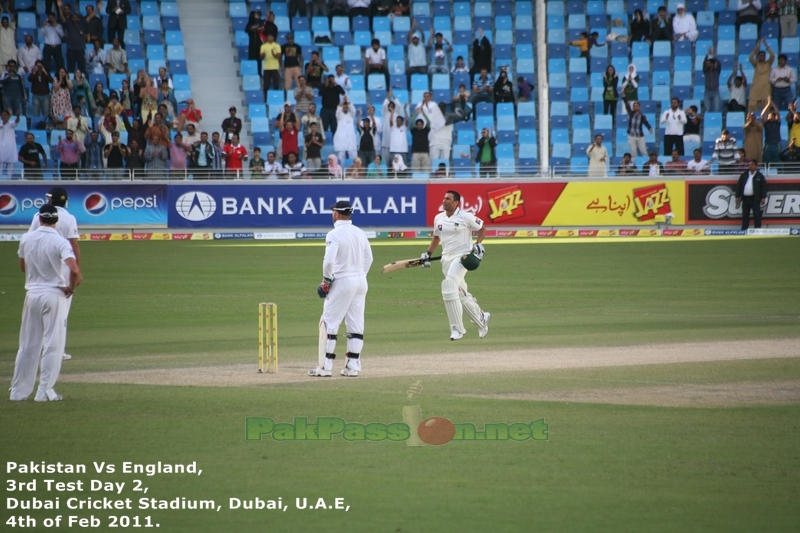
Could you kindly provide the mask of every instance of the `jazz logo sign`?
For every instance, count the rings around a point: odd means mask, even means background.
[[[490,209],[489,218],[493,221],[497,221],[498,219],[509,220],[520,218],[525,216],[524,203],[522,196],[522,191],[517,187],[510,187],[488,192]]]
[[[658,216],[664,216],[671,213],[670,200],[666,186],[664,183],[634,190],[633,193],[636,210],[634,216],[640,221],[648,221],[653,220]]]

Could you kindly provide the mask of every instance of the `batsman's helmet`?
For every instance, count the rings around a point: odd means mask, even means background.
[[[467,270],[471,271],[475,270],[480,266],[481,260],[473,254],[471,253],[466,255],[462,256],[461,263]]]
[[[51,204],[62,207],[65,207],[68,199],[68,194],[66,190],[62,187],[57,186],[52,188],[47,192],[46,196]]]

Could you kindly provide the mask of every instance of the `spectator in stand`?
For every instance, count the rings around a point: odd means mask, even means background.
[[[298,14],[302,17],[307,17],[306,0],[289,0],[288,4],[289,18],[295,18]]]
[[[49,84],[53,83],[53,79],[46,70],[42,61],[37,60],[27,80],[31,83],[30,93],[31,91],[33,102],[33,116],[45,116],[50,114],[50,88]]]
[[[681,160],[677,150],[673,150],[671,156],[671,160],[665,164],[665,168],[666,174],[679,175],[683,175],[687,173],[687,162]]]
[[[119,73],[126,74],[126,76],[130,76],[126,51],[121,48],[121,44],[119,40],[115,39],[112,46],[114,47],[106,53],[105,67],[106,65],[108,74]]]
[[[475,76],[473,83],[473,88],[472,95],[470,99],[470,103],[473,108],[473,119],[475,119],[476,113],[476,104],[482,102],[494,103],[493,93],[494,89],[493,79],[486,69],[482,69],[479,74]]]
[[[64,22],[64,28],[65,38],[67,45],[67,54],[66,69],[73,72],[76,68],[86,73],[86,59],[85,55],[86,35],[85,28],[79,15],[74,14]]]
[[[787,65],[787,56],[781,53],[778,57],[778,66],[771,69],[769,81],[772,86],[772,97],[779,109],[785,108],[794,101],[794,97],[792,87],[797,83],[797,76],[795,70]]]
[[[18,153],[18,161],[23,164],[23,178],[42,178],[42,169],[48,166],[47,159],[47,155],[42,145],[36,142],[33,133],[26,133],[25,136],[26,143],[22,145]],[[7,177],[11,179],[13,168],[13,163],[9,162],[6,154],[1,154],[0,161]],[[12,124],[9,120],[9,114],[7,110],[3,110],[0,114],[2,118],[3,122],[2,126],[4,131]],[[19,123],[19,115],[17,115],[16,120],[13,124]]]
[[[274,152],[269,152],[267,155],[267,160],[263,168],[262,172],[263,176],[269,179],[280,179],[285,173],[282,164],[276,160],[276,156]]]
[[[673,27],[670,20],[670,16],[664,6],[658,8],[656,17],[651,20],[650,27],[650,42],[659,41],[673,41]]]
[[[764,10],[764,21],[771,23],[778,23],[780,18],[780,8],[778,0],[767,0]]]
[[[616,110],[619,96],[617,88],[619,84],[619,79],[615,69],[613,66],[609,65],[606,70],[603,80],[604,91],[603,96],[603,113],[606,115],[611,115],[613,120],[615,120],[616,114]]]
[[[469,117],[472,110],[470,93],[466,88],[464,84],[460,84],[459,87],[458,92],[453,99],[453,108],[456,113],[463,117]]]
[[[624,175],[638,175],[639,173],[638,169],[637,169],[630,153],[625,153],[617,169],[616,174],[617,176]]]
[[[366,177],[369,179],[385,179],[387,176],[387,168],[382,159],[381,155],[376,155],[372,163],[370,163],[367,169],[367,173]]]
[[[395,16],[407,16],[410,10],[410,0],[393,0],[392,7],[392,11]]]
[[[51,95],[51,116],[55,119],[69,115],[72,109],[70,94],[72,88],[72,84],[68,77],[65,69],[61,68],[58,72],[57,78],[53,84]]]
[[[85,139],[85,151],[86,155],[84,168],[93,172],[89,172],[88,177],[97,179],[101,177],[104,166],[103,153],[106,142],[104,137],[96,131],[92,131]]]
[[[408,168],[404,162],[403,156],[397,154],[393,156],[392,169],[393,172],[392,177],[396,179],[399,178],[405,178],[409,177]]]
[[[495,138],[491,133],[488,128],[482,128],[481,135],[477,142],[476,162],[480,164],[479,177],[496,177],[496,149],[497,143]]]
[[[187,132],[185,136],[184,135],[184,140],[187,144],[192,145],[200,140],[200,135],[194,125],[194,124],[189,123],[186,128]]]
[[[645,125],[648,129],[649,133],[653,134],[653,129],[646,117],[641,111],[639,102],[635,102],[631,105],[624,96],[623,101],[626,111],[629,116],[627,133],[629,146],[634,157],[638,156],[639,152],[643,156],[647,156],[647,151],[643,128]]]
[[[743,70],[743,66],[739,65],[740,76],[736,76],[736,65],[728,79],[727,84],[729,89],[730,99],[727,105],[727,109],[729,112],[734,111],[742,112],[747,110],[747,102],[746,95],[747,83],[746,76]]]
[[[518,102],[527,102],[531,101],[532,92],[534,88],[524,77],[520,76],[517,80],[518,84]]]
[[[771,94],[770,78],[771,70],[775,57],[774,52],[765,39],[760,39],[751,53],[749,57],[749,61],[754,68],[753,78],[749,97],[747,111],[755,111],[762,108]],[[766,53],[760,50],[760,46],[763,41],[769,55],[768,59]]]
[[[375,141],[375,137],[377,133],[377,128],[375,124],[374,125],[369,117],[362,117],[363,114],[361,109],[359,109],[359,122],[358,129],[360,133],[358,156],[363,161],[370,161],[374,159],[376,151]]]
[[[324,73],[329,71],[328,67],[320,60],[319,52],[315,51],[311,51],[311,58],[309,62],[306,66],[305,72],[308,85],[313,88],[320,89],[323,87],[323,82],[322,77]]]
[[[684,4],[678,4],[676,8],[677,14],[672,21],[674,42],[688,40],[694,43],[697,39],[699,35],[695,19],[691,14],[687,13]]]
[[[473,64],[469,72],[473,78],[478,72],[479,74],[484,68],[487,72],[492,70],[492,46],[488,39],[485,36],[482,28],[478,28],[478,37],[474,40],[472,52]]]
[[[796,36],[797,23],[798,7],[800,5],[800,1],[796,0],[783,0],[779,2],[780,28],[780,35],[784,38]]]
[[[333,138],[334,149],[337,153],[339,159],[343,161],[346,159],[354,159],[357,155],[358,145],[356,137],[356,130],[355,126],[356,112],[346,97],[338,108],[336,114],[337,124],[337,128]]]
[[[72,130],[76,141],[82,145],[84,145],[87,135],[91,132],[90,128],[88,118],[82,115],[82,112],[80,106],[74,106],[72,115],[67,119],[66,124],[67,129]],[[135,131],[132,127],[128,128],[129,134],[129,138],[136,138]],[[138,125],[138,121],[134,121],[134,125]],[[83,155],[81,156],[82,162],[85,158]]]
[[[298,84],[298,79],[301,75],[301,66],[304,64],[302,52],[302,48],[294,42],[294,37],[292,32],[286,34],[286,43],[282,48],[281,52],[283,59],[284,81],[284,88],[287,92],[292,90],[293,84]]]
[[[158,71],[158,75],[154,81],[154,85],[158,87],[162,86],[165,81],[170,89],[174,89],[173,82],[165,67],[159,67]]]
[[[312,122],[306,131],[308,131],[304,137],[304,141],[306,160],[306,165],[309,172],[313,174],[318,172],[321,168],[321,150],[324,145],[324,139],[319,130],[317,122]]]
[[[16,115],[24,112],[27,106],[27,100],[24,81],[22,77],[17,72],[16,61],[13,59],[9,61],[5,75],[0,82],[0,87],[2,87],[2,104],[4,109],[10,110],[11,113]]]
[[[106,173],[109,179],[123,179],[127,177],[125,171],[125,159],[128,155],[128,147],[119,142],[119,131],[111,132],[111,144],[108,144],[103,151],[103,156],[106,160]]]
[[[337,156],[334,154],[330,154],[327,160],[326,170],[325,177],[329,179],[344,179],[344,169],[339,165]]]
[[[640,9],[636,9],[632,19],[630,22],[630,43],[646,41],[649,41],[651,31],[650,22],[644,17],[643,13]]]
[[[372,5],[372,13],[373,17],[386,17],[392,13],[392,0],[373,0]]]
[[[102,44],[98,39],[93,42],[93,48],[86,51],[85,56],[86,63],[89,73],[94,74],[104,75],[106,71],[106,51],[102,48]]]
[[[362,161],[360,157],[356,157],[353,161],[351,165],[346,171],[346,179],[361,179],[365,178],[366,174],[366,168],[362,165]]]
[[[735,24],[738,30],[740,25],[748,23],[756,24],[760,29],[761,21],[762,23],[761,16],[762,2],[759,0],[737,0],[737,15]]]
[[[441,101],[432,114],[432,122],[434,122],[433,117],[436,117],[436,127],[431,126],[430,145],[430,155],[431,161],[438,159],[444,159],[449,160],[452,146],[453,128],[453,124],[447,122],[445,118],[446,112],[446,104]],[[445,120],[444,125],[441,125],[441,121],[440,117]]]
[[[764,138],[763,133],[764,127],[756,118],[755,113],[748,113],[744,128],[744,149],[750,159],[761,161],[763,158],[763,148]]]
[[[223,161],[222,156],[223,148],[223,144],[220,139],[220,135],[217,131],[212,134],[212,140],[211,142],[213,150],[213,156],[212,169],[217,170],[223,170]],[[226,145],[229,143],[225,143]]]
[[[788,106],[789,111],[786,117],[787,124],[789,132],[789,137],[797,142],[800,141],[800,114],[797,110],[797,101]],[[798,148],[800,148],[800,144],[796,144]]]
[[[201,110],[197,109],[193,99],[189,99],[186,101],[187,107],[180,112],[177,123],[177,130],[182,131],[188,127],[188,125],[194,125],[196,130],[200,128],[200,123],[203,118]]]
[[[707,161],[702,158],[702,153],[700,149],[695,149],[693,152],[693,160],[687,163],[687,172],[695,174],[710,174],[711,170],[711,164]]]
[[[703,70],[705,87],[703,108],[704,112],[719,112],[721,108],[719,89],[719,81],[721,70],[721,65],[715,56],[713,47],[709,47],[703,65]]]
[[[454,65],[451,70],[451,74],[465,74],[470,72],[470,70],[464,62],[463,56],[458,56]]]
[[[759,162],[754,159],[749,162],[749,169],[740,174],[735,195],[736,203],[736,208],[742,207],[742,224],[741,229],[744,231],[749,228],[749,221],[750,213],[752,210],[754,222],[754,228],[761,228],[761,211],[766,207],[767,195],[767,184],[764,176],[759,170]]]
[[[308,106],[308,111],[302,117],[300,121],[302,132],[305,137],[310,131],[310,124],[317,124],[317,131],[320,135],[324,143],[326,137],[322,125],[322,120],[320,116],[316,114],[316,104],[312,101]]]
[[[750,159],[747,158],[747,154],[745,149],[738,149],[737,152],[737,159],[733,169],[731,169],[733,174],[740,174],[745,171],[746,171],[749,166]]]
[[[797,139],[792,137],[786,148],[781,152],[781,156],[782,166],[781,164],[782,173],[788,173],[795,174],[800,166],[800,150],[796,147]]]
[[[334,17],[348,17],[348,0],[330,0],[329,5],[329,18],[331,19]]]
[[[166,177],[167,161],[169,156],[169,152],[168,148],[169,142],[164,140],[160,137],[160,133],[156,131],[151,142],[144,151],[144,158],[146,165],[147,178],[161,178]]]
[[[263,172],[265,163],[261,156],[261,150],[258,146],[253,149],[253,158],[249,162],[249,169],[252,177],[254,176],[263,175]]]
[[[314,17],[320,16],[321,17],[328,17],[328,9],[327,0],[311,0],[311,16]]]
[[[683,137],[684,143],[690,142],[699,143],[701,142],[700,129],[703,117],[699,114],[696,106],[693,105],[685,110],[687,121],[684,127],[684,132]]]
[[[280,86],[280,59],[282,55],[282,51],[281,46],[274,41],[274,36],[268,34],[265,41],[260,50],[260,56],[263,61],[263,77],[265,101],[267,101],[267,97],[270,87],[274,90],[279,90]]]
[[[215,152],[215,148],[209,141],[207,132],[202,132],[200,136],[200,140],[192,144],[192,152],[191,156],[192,160],[192,166],[198,169],[209,171],[213,168]]]
[[[160,123],[166,127],[169,132],[174,128],[174,117],[169,113],[166,105],[161,103],[158,107],[158,111],[157,115],[160,119]]]
[[[222,150],[222,156],[226,163],[226,173],[240,175],[243,170],[243,163],[248,160],[248,154],[246,148],[239,143],[239,135],[234,135],[231,140],[231,144],[226,144]]]
[[[306,167],[298,158],[296,152],[291,152],[287,154],[287,161],[285,165],[283,165],[283,171],[284,175],[282,177],[290,179],[298,179],[306,177]]]
[[[415,123],[415,128],[411,130],[412,141],[412,145],[411,149],[412,155],[411,163],[412,167],[412,172],[418,173],[431,172],[430,143],[429,139],[430,133],[430,120],[423,110],[422,115],[424,119],[418,118]]]
[[[680,155],[684,154],[683,138],[684,130],[684,126],[687,122],[686,114],[679,107],[681,102],[676,98],[671,98],[671,108],[665,111],[662,115],[660,121],[661,125],[665,125],[664,144],[664,156],[670,155],[673,149],[677,149]]]
[[[655,177],[663,175],[665,171],[663,165],[658,161],[658,157],[656,151],[651,151],[649,154],[649,160],[643,164],[641,171],[642,175],[650,177]]]
[[[390,118],[388,118],[395,110],[397,105],[402,105],[398,99],[394,96],[391,88],[387,91],[387,95],[382,106],[382,115],[385,119],[381,131],[381,156],[384,161],[390,161],[391,159],[390,153],[391,135],[391,131],[393,124]]]
[[[408,59],[408,66],[407,70],[408,82],[408,86],[411,87],[411,76],[414,74],[428,74],[428,69],[426,48],[420,37],[420,34],[424,35],[422,29],[417,25],[416,21],[412,16],[410,29],[407,35],[407,50],[406,54]]]
[[[367,17],[367,18],[371,17],[371,13],[372,11],[370,6],[371,2],[370,0],[348,0],[349,13],[351,24],[354,18],[358,16]]]
[[[107,0],[106,11],[108,18],[107,26],[108,30],[108,37],[107,42],[113,42],[114,38],[118,38],[124,49],[124,35],[127,28],[127,15],[131,15],[132,11],[129,0]],[[98,10],[102,6],[98,4]]]
[[[31,35],[27,34],[24,37],[24,44],[18,48],[16,56],[21,75],[23,73],[27,75],[33,72],[37,62],[42,61],[42,54],[40,48],[33,43],[33,39]]]
[[[250,12],[246,30],[248,37],[248,60],[256,61],[259,77],[261,74],[262,66],[260,53],[262,44],[261,35],[263,27],[262,13],[258,10]]]
[[[64,36],[64,31],[62,26],[57,22],[55,14],[49,13],[46,21],[43,25],[42,31],[44,38],[44,44],[43,59],[46,69],[50,72],[56,71],[64,67],[64,60],[62,52],[62,44]]]
[[[190,145],[183,142],[183,137],[180,132],[178,132],[169,146],[170,160],[170,167],[171,174],[175,171],[175,177],[186,177],[187,161],[187,157],[192,153],[192,148]]]
[[[345,92],[345,94],[349,94],[349,92],[352,88],[352,84],[350,78],[344,72],[344,67],[341,65],[337,65],[335,69],[336,73],[334,79],[336,84],[340,86]]]
[[[380,41],[377,39],[372,39],[371,46],[365,53],[366,65],[366,75],[368,76],[373,73],[383,73],[385,80],[385,86],[388,88],[390,84],[389,81],[389,73],[387,57],[384,49],[380,45]]]
[[[514,104],[514,108],[516,111],[516,103],[514,97],[513,85],[508,76],[507,70],[501,69],[499,73],[498,78],[494,85],[493,92],[495,113],[497,108],[497,103],[510,103]]]
[[[588,175],[591,177],[605,177],[608,173],[608,163],[609,159],[607,150],[602,144],[603,136],[599,134],[594,137],[595,142],[587,148],[586,153],[589,160],[588,165]]]
[[[85,151],[84,145],[76,140],[73,131],[69,129],[65,131],[66,139],[58,135],[58,144],[55,151],[59,154],[60,163],[59,168],[59,175],[60,179],[78,179],[78,169],[79,169],[82,155]]]
[[[780,112],[770,98],[761,113],[761,117],[763,126],[765,139],[764,143],[763,160],[764,164],[767,165],[780,162],[781,142],[781,133]]]
[[[0,176],[5,175],[8,180],[12,179],[14,170],[15,163],[19,161],[15,136],[15,127],[19,124],[20,116],[16,116],[13,122],[10,120],[11,116],[7,109],[0,112],[2,119],[0,123]]]
[[[321,89],[319,93],[322,100],[322,109],[320,114],[322,119],[323,130],[329,130],[334,136],[337,130],[337,119],[336,117],[341,98],[345,96],[345,92],[343,88],[335,83],[335,79],[333,75],[329,75],[325,86]]]
[[[265,42],[267,36],[272,36],[274,41],[276,41],[278,36],[278,29],[275,23],[275,15],[272,11],[268,12],[262,28],[261,38],[262,42]]]
[[[708,164],[712,164],[716,161],[719,166],[719,170],[720,174],[728,174],[732,172],[736,165],[738,153],[738,147],[736,139],[732,137],[726,128],[722,132],[721,137],[716,140],[714,153],[712,158]]]
[[[434,30],[433,24],[430,25],[430,36],[427,45],[431,50],[431,54],[429,74],[440,73],[446,74],[449,73],[449,63],[448,58],[452,49],[451,43],[445,39],[443,34]]]
[[[623,79],[622,85],[623,99],[626,99],[630,102],[639,102],[638,94],[639,78],[635,64],[629,64],[628,70]]]
[[[221,127],[226,140],[230,140],[234,134],[236,135],[240,135],[242,127],[242,121],[236,115],[237,111],[236,107],[233,106],[229,108],[229,114],[230,116],[223,121]]]
[[[587,67],[587,75],[590,74],[590,38],[589,33],[585,32],[581,32],[578,40],[568,41],[568,45],[569,44],[578,48],[579,52],[579,57],[585,58]]]
[[[278,124],[278,131],[280,132],[281,144],[281,163],[285,166],[288,161],[288,153],[298,153],[299,137],[299,132],[296,128],[296,122],[290,118],[284,122],[282,119]]]
[[[376,154],[381,152],[382,146],[382,141],[383,121],[375,115],[375,107],[372,105],[367,105],[367,118],[369,118],[371,126],[374,126],[375,130],[373,135],[374,139],[374,146]],[[364,162],[370,161],[375,158],[362,158],[363,163]]]
[[[407,130],[406,124],[408,119],[408,103],[403,104],[404,117],[395,116],[395,109],[391,108],[388,121],[390,125],[390,139],[389,150],[393,161],[399,156],[403,163],[408,155]],[[389,106],[393,107],[391,102]]]

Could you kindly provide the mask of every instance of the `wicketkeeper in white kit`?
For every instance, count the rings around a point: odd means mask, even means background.
[[[427,251],[422,254],[422,268],[429,267],[431,255],[441,242],[442,248],[442,269],[445,277],[441,286],[444,303],[450,326],[450,340],[460,340],[466,332],[463,322],[463,312],[466,311],[470,321],[478,327],[478,334],[481,339],[486,336],[491,315],[481,309],[476,300],[469,292],[465,278],[467,272],[478,268],[485,252],[482,242],[486,232],[483,221],[471,213],[462,210],[459,206],[461,197],[459,193],[451,190],[446,192],[442,205],[444,211],[435,217],[433,237]],[[472,231],[478,231],[475,244],[472,243]]]
[[[347,330],[347,344],[346,363],[340,374],[346,377],[357,377],[361,369],[360,355],[363,349],[365,300],[368,289],[367,276],[373,260],[370,244],[365,233],[349,220],[354,210],[348,201],[340,201],[331,207],[334,227],[326,236],[326,250],[323,262],[323,280],[317,290],[320,297],[325,298],[323,312],[319,326],[319,335],[318,366],[307,373],[314,377],[331,377],[339,328],[344,319]]]

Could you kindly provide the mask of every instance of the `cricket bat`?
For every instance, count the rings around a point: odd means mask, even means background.
[[[421,258],[410,259],[397,261],[386,265],[382,267],[381,273],[384,274],[408,268],[416,267],[420,266],[423,262]],[[431,257],[430,260],[431,261],[441,260],[441,256],[437,256],[435,257]]]

